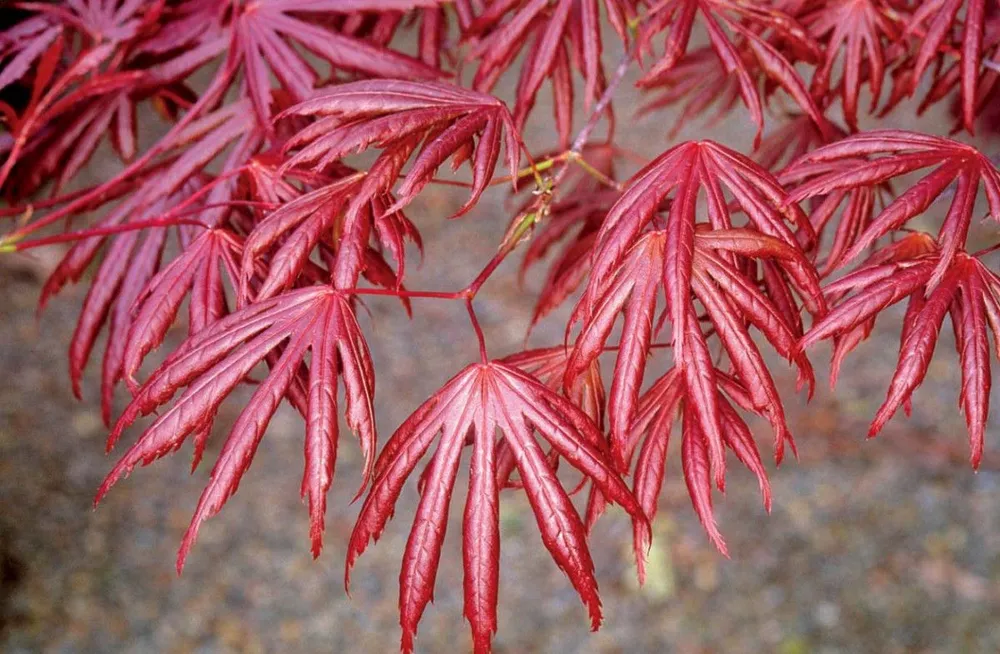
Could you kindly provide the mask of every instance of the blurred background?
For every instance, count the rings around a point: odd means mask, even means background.
[[[752,475],[734,466],[726,497],[716,495],[716,510],[733,559],[725,560],[709,544],[691,509],[673,442],[647,585],[636,587],[628,523],[616,510],[598,524],[591,544],[605,608],[605,626],[591,635],[583,606],[542,545],[526,500],[517,490],[503,493],[498,652],[943,652],[1000,650],[1000,463],[997,440],[997,397],[986,456],[978,475],[968,465],[966,432],[956,403],[960,380],[950,327],[945,326],[929,376],[915,397],[912,418],[896,417],[878,439],[865,443],[868,422],[881,402],[895,366],[902,309],[881,319],[870,339],[849,358],[835,394],[824,384],[829,348],[814,351],[820,385],[811,404],[795,394],[793,376],[781,360],[773,361],[801,457],[771,472],[775,510],[765,514]],[[310,557],[306,509],[298,497],[303,463],[301,419],[286,405],[275,418],[238,493],[219,516],[206,523],[182,578],[174,572],[174,554],[226,432],[250,392],[243,388],[224,404],[203,467],[190,476],[188,448],[119,484],[97,511],[90,509],[94,491],[114,461],[102,452],[106,431],[99,418],[97,375],[90,369],[81,404],[71,398],[65,354],[86,286],[69,288],[36,321],[35,308],[41,283],[60,254],[53,250],[0,258],[0,648],[5,651],[389,652],[398,649],[397,585],[400,561],[416,499],[415,484],[408,484],[385,536],[362,557],[354,572],[351,599],[343,589],[345,543],[359,507],[350,503],[360,481],[360,455],[345,426],[329,505],[325,550],[316,562]],[[375,298],[359,316],[375,358],[380,441],[441,384],[478,354],[461,304],[418,300],[410,321],[395,301]],[[408,287],[449,291],[463,287],[492,255],[514,210],[506,189],[497,188],[463,221],[444,221],[464,199],[447,187],[428,187],[407,212],[424,234],[426,262],[408,268]],[[462,615],[461,520],[465,483],[459,478],[435,596],[420,625],[418,651],[463,651],[471,642]],[[541,266],[518,288],[515,255],[490,281],[476,301],[492,355],[520,350],[544,271]],[[649,159],[666,149],[674,115],[669,110],[638,120],[631,75],[617,100],[620,144]],[[709,137],[748,152],[754,129],[740,107],[730,119],[707,130],[699,123],[684,126],[677,139]],[[879,124],[948,133],[948,112],[913,119],[914,103]],[[555,142],[544,89],[525,140],[540,151]],[[536,327],[528,344],[539,346],[561,342],[566,309]],[[87,184],[107,176],[114,158],[95,157]],[[997,139],[980,138],[983,151],[1000,153]],[[935,225],[946,205],[932,209],[927,222]],[[770,432],[759,429],[762,448],[769,452]],[[983,238],[993,243],[996,228],[982,229]],[[669,361],[661,354],[650,375]]]

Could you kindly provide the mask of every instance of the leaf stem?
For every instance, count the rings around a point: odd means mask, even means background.
[[[466,306],[470,320],[478,341],[481,360],[483,364],[488,363],[489,359],[487,353],[485,341],[485,337],[477,317],[473,304],[473,298],[469,296],[466,300]]]
[[[601,184],[603,184],[620,192],[623,188],[621,184],[609,177],[585,160],[579,153],[570,152],[569,160],[578,165],[587,173]]]
[[[209,228],[199,220],[182,218],[168,219],[160,218],[105,227],[100,227],[64,233],[28,241],[20,241],[12,237],[0,239],[0,252],[22,251],[44,246],[81,240],[94,237],[106,236],[145,229],[167,227],[181,225],[199,226]]]
[[[415,291],[403,289],[361,288],[352,288],[341,291],[353,295],[363,295],[386,296],[401,298],[413,298],[436,299],[451,300],[466,299],[462,292]]]
[[[1000,243],[998,243],[993,245],[986,248],[980,250],[976,252],[971,255],[972,257],[977,258],[984,256],[1000,249]]]

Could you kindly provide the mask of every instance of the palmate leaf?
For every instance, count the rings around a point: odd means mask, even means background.
[[[47,110],[39,119],[45,124],[28,142],[12,172],[11,186],[15,186],[19,197],[35,192],[43,183],[54,179],[52,194],[57,195],[65,186],[88,162],[102,140],[107,137],[123,161],[131,159],[136,151],[136,89],[141,81],[141,75],[133,71],[128,73],[108,74],[89,81]]]
[[[499,445],[507,442],[538,523],[544,545],[569,578],[589,610],[592,628],[597,629],[601,620],[600,602],[583,524],[532,432],[536,433],[557,451],[560,457],[588,477],[609,500],[624,507],[639,525],[638,532],[645,535],[646,521],[630,492],[609,463],[600,431],[580,409],[530,375],[500,361],[471,364],[444,385],[400,426],[384,447],[375,466],[375,480],[361,510],[348,547],[346,578],[349,584],[350,569],[371,540],[380,537],[405,482],[440,432],[440,441],[423,476],[422,494],[404,555],[399,587],[403,651],[412,651],[417,624],[432,594],[444,538],[451,495],[464,446],[471,441],[472,451],[469,486],[463,529],[463,556],[465,575],[465,614],[471,625],[476,652],[487,652],[496,626],[497,589],[499,580],[499,488],[497,477]]]
[[[859,230],[841,260],[845,263],[852,261],[879,239],[923,213],[955,183],[955,191],[937,239],[941,248],[939,263],[930,282],[931,288],[940,281],[958,251],[964,247],[971,222],[980,183],[984,187],[991,217],[1000,222],[1000,173],[989,159],[973,147],[950,139],[899,130],[879,130],[857,134],[810,152],[793,163],[783,174],[783,178],[800,180],[800,184],[788,195],[788,202],[794,202],[856,188],[875,188],[897,177],[930,167],[935,169],[900,194],[872,219],[864,231]],[[861,163],[858,158],[871,158]]]
[[[766,34],[770,33],[783,40],[788,47],[809,59],[818,60],[819,54],[814,43],[795,19],[781,11],[738,0],[661,0],[654,3],[640,29],[638,39],[642,50],[651,51],[653,38],[666,30],[664,53],[649,69],[639,82],[640,86],[655,85],[679,62],[687,51],[696,16],[700,14],[712,48],[728,73],[737,76],[739,92],[750,113],[752,122],[757,126],[755,145],[759,142],[763,128],[763,108],[757,80],[751,73],[743,57],[743,47],[750,51],[767,77],[784,89],[817,124],[823,130],[827,130],[826,121],[791,62],[767,40]],[[725,29],[742,38],[741,43],[733,42]]]
[[[409,203],[432,178],[437,169],[450,157],[455,156],[458,164],[469,158],[473,174],[471,197],[455,216],[462,215],[475,204],[489,183],[499,157],[501,142],[506,146],[507,162],[512,177],[518,170],[520,153],[519,138],[510,113],[503,103],[488,95],[444,84],[395,80],[372,80],[338,85],[329,91],[287,110],[284,115],[319,117],[316,123],[300,132],[287,143],[286,150],[301,148],[286,162],[286,168],[307,166],[320,170],[350,154],[365,150],[373,146],[388,150],[412,138],[424,139],[410,169],[397,191],[398,200],[391,210],[397,210]]]
[[[383,222],[385,215],[396,215],[433,177],[436,170],[452,155],[458,163],[470,158],[473,174],[471,197],[455,216],[461,215],[473,207],[489,183],[499,158],[501,139],[506,143],[508,165],[514,178],[519,160],[519,140],[510,113],[501,102],[490,96],[442,84],[381,80],[343,84],[316,98],[291,108],[285,116],[320,116],[319,120],[286,142],[286,149],[302,148],[285,163],[285,168],[308,165],[315,171],[321,171],[349,154],[375,146],[383,150],[369,169],[346,207],[333,275],[334,284],[341,289],[351,289],[364,269],[363,254],[367,247],[372,219],[378,232],[381,224],[385,229],[379,238],[395,233],[397,264],[402,262],[401,231]],[[396,194],[397,200],[376,216],[367,211],[372,200],[387,197],[403,167],[415,151],[416,156]]]
[[[929,0],[918,5],[906,24],[905,35],[912,37],[919,36],[917,51],[909,79],[909,94],[914,93],[921,78],[944,49],[951,47],[951,39],[959,10],[964,6],[965,10],[962,23],[961,40],[958,44],[960,88],[962,122],[966,130],[973,134],[982,60],[987,0]]]
[[[69,348],[70,377],[74,394],[80,399],[82,375],[101,329],[105,322],[109,324],[108,340],[102,377],[102,405],[105,422],[110,420],[110,401],[114,386],[121,377],[121,357],[111,353],[123,345],[131,323],[131,308],[136,298],[159,267],[168,229],[154,228],[144,231],[129,231],[109,237],[96,236],[78,242],[69,249],[47,280],[40,297],[40,309],[68,283],[79,281],[107,242],[108,246],[87,294]],[[176,193],[144,205],[142,193],[134,194],[98,223],[102,227],[112,227],[155,218],[170,205],[188,197],[198,188],[198,184],[188,184]]]
[[[515,367],[530,375],[554,391],[562,394],[589,417],[599,429],[603,430],[605,420],[606,394],[598,359],[594,360],[585,373],[577,377],[575,387],[565,390],[564,381],[572,350],[565,345],[527,350],[505,357],[500,362]],[[518,464],[509,443],[504,439],[498,443],[496,452],[498,481],[502,488],[523,488],[522,482],[511,478]],[[547,457],[555,469],[558,464],[558,450],[551,448]],[[588,528],[593,525],[588,521]]]
[[[650,115],[663,108],[680,105],[680,113],[667,135],[667,139],[674,139],[685,127],[709,114],[703,127],[710,128],[727,116],[741,99],[739,80],[730,75],[711,47],[707,46],[688,53],[677,63],[651,83],[644,85],[643,90],[650,97],[639,110],[639,115]],[[758,71],[751,70],[755,77]]]
[[[15,3],[19,8],[33,14],[0,33],[0,90],[33,71],[46,68],[44,59],[55,51],[61,53],[64,47],[73,47],[76,36],[82,48],[102,43],[116,45],[129,41],[155,29],[164,7],[164,0],[127,0],[116,2],[105,2],[98,0],[76,0],[56,3],[28,2]],[[102,60],[115,52],[111,49],[102,49]],[[36,93],[48,90],[44,88],[36,88]],[[51,77],[45,82],[54,81]]]
[[[807,115],[793,112],[785,115],[783,124],[767,133],[753,153],[754,160],[764,168],[778,175],[779,181],[784,185],[785,181],[779,172],[791,162],[814,149],[829,142]],[[847,133],[838,126],[830,122],[830,128],[837,139],[845,137]]]
[[[864,186],[834,190],[825,196],[810,198],[810,220],[817,234],[817,241],[812,251],[817,261],[817,269],[821,277],[828,277],[845,263],[848,251],[871,224],[877,212],[877,206],[884,207],[890,202],[891,188],[887,182],[877,186]],[[864,159],[850,159],[845,159],[786,170],[779,174],[778,179],[788,187],[793,187],[802,180],[816,175],[856,170],[867,163]],[[829,247],[825,248],[827,238],[832,232]]]
[[[321,17],[330,13],[349,13],[368,10],[391,11],[439,4],[440,0],[412,0],[387,2],[340,0],[261,0],[241,5],[232,23],[231,55],[236,57],[245,74],[247,91],[262,125],[270,124],[270,88],[269,69],[298,103],[312,96],[318,74],[290,43],[295,42],[340,70],[355,71],[382,77],[396,77],[414,80],[442,78],[445,74],[419,60],[359,39],[354,39],[325,28],[310,16]]]
[[[775,457],[780,463],[785,442],[792,442],[777,390],[760,351],[747,330],[747,323],[757,328],[780,354],[795,362],[800,370],[800,382],[812,386],[814,376],[807,360],[796,352],[797,329],[778,305],[746,277],[745,269],[733,263],[732,256],[773,260],[799,293],[817,307],[816,315],[822,315],[824,307],[816,277],[800,250],[775,238],[745,228],[700,232],[692,244],[685,292],[667,303],[671,310],[684,302],[683,323],[673,322],[674,365],[683,373],[686,392],[692,399],[692,409],[709,444],[709,457],[716,485],[723,489],[725,468],[722,415],[714,392],[717,382],[708,345],[697,319],[691,293],[702,303],[739,379],[749,388],[752,408],[768,418],[775,432]],[[668,262],[669,231],[657,230],[646,233],[630,251],[613,278],[603,288],[594,309],[585,320],[567,369],[567,386],[601,353],[620,311],[625,317],[608,405],[611,449],[620,470],[627,470],[629,458],[628,434],[638,410],[640,388],[651,343],[659,286],[668,287],[674,273]]]
[[[95,84],[91,81],[76,89],[85,78],[95,74],[115,80],[121,86],[123,78],[137,79],[141,72],[125,70],[122,64],[135,44],[157,30],[165,4],[164,0],[126,0],[111,2],[92,0],[74,0],[55,3],[26,2],[17,4],[19,9],[30,12],[29,17],[0,34],[0,90],[31,74],[31,100],[22,114],[16,117],[12,108],[0,102],[0,115],[5,114],[14,141],[0,170],[0,186],[11,196],[8,184],[11,177],[35,178],[32,162],[22,162],[23,148],[38,145],[34,138],[50,126],[52,105],[60,101],[71,106],[92,99],[104,80]],[[80,139],[77,152],[85,160],[106,131],[105,118],[99,114],[80,117],[91,121],[74,121],[75,134],[65,134],[66,124],[59,129],[55,145],[83,132],[85,123],[97,120]],[[115,102],[101,106],[110,122],[113,112],[124,100],[118,97]],[[119,124],[115,134],[121,139],[128,131],[120,124],[127,119],[123,111],[114,116]],[[25,196],[38,189],[38,181],[21,190]],[[48,148],[44,148],[36,156],[44,158]],[[15,165],[20,163],[22,170],[15,174]],[[75,161],[70,166],[80,166],[83,162]]]
[[[761,301],[772,310],[757,325],[786,357],[792,357],[789,339],[800,332],[797,306],[787,286],[791,284],[812,314],[821,315],[826,311],[815,272],[802,253],[790,223],[799,230],[800,241],[812,242],[814,235],[807,219],[794,204],[782,210],[784,191],[772,176],[749,159],[712,142],[687,142],[670,149],[634,176],[605,219],[598,236],[590,280],[572,319],[584,322],[567,375],[567,384],[601,352],[620,310],[626,313],[609,403],[612,449],[620,466],[624,466],[622,443],[636,410],[639,388],[652,335],[658,287],[663,285],[677,366],[691,374],[688,383],[703,394],[704,404],[697,407],[710,447],[713,475],[721,488],[724,476],[723,446],[710,378],[705,377],[711,358],[696,320],[691,297],[695,261],[698,196],[704,191],[710,228],[724,231],[706,246],[723,250],[722,261],[735,264],[736,256],[774,258],[780,270],[767,261],[764,265],[766,295],[749,293],[738,269],[724,278],[738,293],[740,311],[755,313],[761,310]],[[758,391],[757,401],[775,405],[776,455],[780,458],[787,430],[771,391],[773,384],[755,384],[757,377],[769,378],[758,357],[746,359],[737,343],[746,339],[735,318],[724,325],[734,361],[747,365],[742,371],[755,377],[743,380]],[[730,206],[724,198],[723,186],[729,189],[754,230],[734,230]],[[663,228],[637,238],[673,191],[672,201]],[[718,303],[714,323],[730,315],[724,303]],[[702,284],[701,291],[709,292],[714,287]]]
[[[503,73],[517,61],[520,69],[514,113],[515,123],[519,128],[523,126],[545,79],[550,79],[553,93],[553,109],[561,148],[568,148],[570,144],[573,98],[572,66],[579,68],[585,80],[584,107],[586,112],[596,102],[604,84],[604,73],[601,61],[603,47],[600,18],[600,5],[604,6],[608,19],[623,40],[627,39],[626,25],[635,13],[631,1],[623,0],[559,0],[551,4],[547,0],[517,0],[513,2],[493,2],[464,32],[464,39],[476,39],[467,56],[467,61],[478,63],[472,85],[477,90],[489,92]],[[517,57],[523,50],[527,53],[523,64]]]
[[[110,420],[113,388],[123,374],[124,337],[131,330],[133,302],[159,268],[168,230],[165,226],[145,230],[133,230],[107,236],[93,236],[79,241],[70,248],[47,280],[40,297],[40,307],[67,284],[79,281],[103,249],[105,255],[92,282],[70,345],[70,375],[75,395],[79,398],[82,374],[100,330],[105,323],[109,323],[109,338],[102,373],[102,403],[105,420]],[[227,148],[232,147],[221,167],[223,174],[237,170],[260,141],[259,135],[239,112],[248,108],[241,102],[211,113],[191,125],[180,134],[181,141],[193,143],[149,176],[143,185],[96,223],[99,228],[127,228],[130,223],[157,219],[176,207],[195,199],[188,210],[206,226],[214,226],[225,217],[225,208],[204,208],[209,205],[223,204],[232,198],[233,184],[217,184],[202,194],[209,181],[200,171]],[[192,228],[184,227],[177,230],[182,248],[194,240]]]
[[[8,183],[16,164],[20,162],[24,150],[28,145],[31,139],[44,125],[44,114],[57,99],[61,93],[98,69],[113,52],[115,47],[113,43],[104,43],[84,51],[62,72],[45,92],[33,98],[22,116],[16,116],[14,110],[5,104],[0,105],[0,112],[9,124],[10,137],[0,150],[5,156],[0,169],[0,188],[9,196],[13,194],[8,190]],[[47,68],[38,75],[43,79],[50,79],[55,76],[55,60],[45,57],[41,63]],[[56,59],[60,53],[54,49]],[[40,80],[36,79],[36,84],[41,84]]]
[[[170,326],[176,319],[184,299],[188,297],[188,330],[190,335],[196,334],[228,313],[226,286],[235,287],[239,276],[239,262],[243,247],[243,239],[224,227],[194,231],[193,237],[183,233],[184,248],[180,255],[156,274],[139,294],[129,308],[133,316],[127,337],[120,344],[122,373],[134,392],[139,391],[135,377],[146,355],[161,344]]]
[[[331,271],[333,280],[346,288],[353,286],[359,274],[375,274],[388,281],[381,268],[387,265],[379,252],[379,271],[371,268],[369,237],[374,234],[381,246],[398,264],[388,288],[399,287],[405,275],[405,242],[410,241],[422,249],[422,241],[416,228],[400,210],[390,209],[395,200],[386,189],[396,181],[399,170],[417,143],[412,137],[386,150],[367,171],[358,171],[336,163],[326,175],[316,177],[323,180],[316,189],[300,195],[294,189],[283,204],[256,224],[248,238],[243,260],[243,275],[240,288],[240,301],[264,298],[290,287],[310,262],[310,257],[318,246],[327,246],[338,254]],[[262,255],[273,250],[267,262],[267,270],[259,287],[251,294],[249,284],[254,278]]]
[[[877,108],[886,71],[892,61],[887,61],[886,45],[894,42],[902,35],[903,23],[897,8],[883,0],[837,0],[821,3],[812,11],[799,18],[812,37],[826,42],[826,51],[821,65],[813,75],[810,90],[814,97],[827,98],[838,91],[842,98],[845,121],[852,130],[857,131],[857,116],[858,96],[864,76],[863,55],[867,60],[867,75],[871,96],[871,112]],[[844,51],[840,84],[831,84],[831,76],[841,50]]]
[[[982,457],[989,407],[991,376],[987,325],[993,331],[995,342],[1000,343],[1000,278],[977,259],[961,251],[951,256],[940,282],[931,287],[932,278],[940,268],[943,253],[927,235],[917,233],[876,253],[871,261],[828,287],[827,294],[840,299],[832,310],[812,327],[799,344],[804,349],[824,339],[838,339],[835,366],[847,352],[867,336],[880,312],[908,297],[909,303],[902,329],[899,359],[886,399],[877,412],[869,431],[869,438],[877,435],[900,406],[908,407],[912,394],[923,381],[935,349],[939,332],[946,314],[951,316],[962,372],[960,399],[969,431],[970,459],[974,468],[978,467]]]
[[[46,65],[45,58],[56,60],[60,57],[64,44],[63,35],[65,27],[52,16],[40,14],[22,20],[0,33],[0,61],[3,65],[0,69],[0,91],[21,79],[34,68],[36,79],[39,72],[49,68],[54,68],[54,63]],[[44,90],[51,78],[40,80],[34,80],[32,85],[37,94]]]
[[[289,288],[298,277],[325,232],[330,233],[348,200],[349,192],[364,176],[354,172],[314,190],[291,198],[256,224],[248,237],[242,260],[239,296],[242,302],[264,299]],[[251,290],[251,282],[255,280],[258,261],[277,244],[277,249],[272,252],[267,264],[267,272],[257,289]]]
[[[683,371],[672,368],[649,388],[640,399],[638,412],[628,435],[628,461],[639,451],[635,466],[633,491],[637,500],[651,522],[658,512],[658,501],[665,472],[666,457],[672,428],[678,416],[682,416],[682,468],[692,504],[711,541],[727,557],[727,548],[716,523],[712,507],[712,492],[708,454],[708,444],[696,414],[695,399],[687,394]],[[757,478],[765,509],[771,510],[771,488],[758,449],[748,426],[733,405],[753,413],[760,413],[748,402],[750,391],[717,369],[714,376],[719,382],[715,395],[720,414],[724,444]],[[649,545],[642,540],[644,534],[636,532],[635,545],[641,553]],[[639,557],[641,580],[644,576],[643,557]]]
[[[578,317],[585,317],[596,308],[597,297],[645,227],[651,222],[668,196],[673,198],[666,220],[666,260],[671,269],[665,271],[667,299],[673,325],[684,325],[690,282],[690,267],[694,249],[694,238],[698,198],[703,192],[706,200],[708,224],[715,229],[733,228],[732,211],[724,196],[724,187],[733,194],[735,207],[744,211],[751,226],[764,235],[773,237],[792,247],[797,247],[800,241],[809,245],[815,240],[815,235],[804,213],[796,206],[785,202],[786,192],[771,174],[746,157],[712,141],[683,142],[664,153],[632,177],[622,195],[608,213],[599,233],[590,281],[577,311]],[[808,277],[810,265],[796,266],[796,279],[803,281]],[[804,297],[811,311],[821,312],[813,293]]]
[[[145,465],[179,448],[188,437],[195,434],[195,458],[199,458],[205,447],[206,424],[210,424],[220,404],[249,374],[254,367],[271,357],[269,376],[259,384],[229,433],[180,549],[177,564],[180,570],[204,520],[216,514],[235,492],[253,457],[266,428],[283,397],[296,395],[306,418],[305,472],[301,495],[308,496],[313,554],[318,557],[322,544],[326,493],[332,482],[338,437],[337,412],[337,377],[341,377],[346,391],[346,422],[359,437],[365,464],[362,490],[371,476],[376,438],[373,410],[374,376],[371,358],[348,297],[327,286],[311,286],[257,302],[215,322],[184,341],[142,385],[108,437],[110,449],[125,429],[141,416],[162,409],[179,389],[185,392],[149,426],[104,480],[95,501],[99,501],[122,476],[129,474],[136,465]],[[306,352],[311,352],[308,374],[301,374]]]

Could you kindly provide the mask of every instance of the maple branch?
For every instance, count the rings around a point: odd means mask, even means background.
[[[585,162],[580,155],[591,134],[596,127],[601,117],[612,101],[635,55],[635,49],[627,46],[617,65],[613,74],[585,124],[578,133],[574,140],[568,153],[567,161],[558,172],[552,182],[552,187],[556,187],[565,177],[569,170],[568,161],[575,161],[586,171],[593,176],[597,172],[599,181],[610,180],[600,172]],[[621,186],[615,182],[610,185],[620,190]]]
[[[477,276],[459,295],[470,300],[474,298],[484,284],[500,264],[514,248],[508,245],[507,247],[502,247]]]
[[[565,151],[555,156],[547,158],[541,161],[521,169],[514,176],[508,175],[491,180],[489,186],[501,185],[512,181],[516,179],[520,180],[526,177],[534,176],[551,168],[557,163],[566,161],[571,155],[569,151]]]
[[[451,300],[464,299],[469,317],[479,345],[481,360],[485,363],[489,361],[485,342],[485,337],[472,302],[485,283],[520,241],[520,237],[535,221],[535,214],[529,214],[515,230],[513,235],[502,244],[499,250],[468,286],[457,292],[411,291],[400,289],[348,289],[343,292],[358,294],[390,296],[401,298],[418,298]]]
[[[570,150],[576,153],[580,153],[599,121],[601,116],[611,102],[633,59],[635,52],[633,48],[627,46],[609,82],[594,108],[587,122],[577,135]]]
[[[58,196],[45,199],[20,205],[9,206],[0,210],[0,218],[11,218],[19,216],[30,210],[32,211],[49,208],[63,203],[68,202],[87,194],[94,190],[97,186],[91,186],[85,188]],[[142,177],[137,175],[130,183],[122,185],[120,195],[123,195],[131,191],[143,181]]]
[[[522,169],[518,171],[516,178],[521,179],[549,169],[558,163],[572,163],[576,164],[600,183],[620,191],[622,187],[619,183],[607,176],[584,159],[580,152],[570,149],[552,157],[547,158],[536,164]],[[491,180],[489,186],[500,185],[511,181],[516,177],[508,175]]]

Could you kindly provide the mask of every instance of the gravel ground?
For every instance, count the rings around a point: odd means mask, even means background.
[[[592,543],[606,614],[604,628],[590,635],[583,609],[567,581],[544,552],[525,498],[512,491],[503,496],[499,652],[943,652],[1000,650],[1000,463],[994,438],[980,473],[968,470],[963,421],[954,404],[960,381],[950,335],[943,335],[938,356],[907,420],[898,417],[876,441],[862,442],[869,420],[882,397],[894,364],[900,314],[881,320],[871,340],[849,361],[835,395],[822,386],[809,407],[793,395],[794,379],[777,365],[802,457],[772,472],[775,508],[769,517],[761,507],[753,478],[738,470],[716,508],[733,557],[726,561],[710,547],[690,508],[675,452],[670,455],[648,585],[637,590],[625,519],[615,512],[598,526]],[[96,376],[90,371],[82,404],[71,400],[64,353],[85,288],[71,289],[35,321],[39,261],[23,267],[12,258],[0,270],[0,373],[7,381],[0,392],[0,647],[9,652],[60,651],[294,651],[383,652],[399,646],[396,595],[399,563],[417,493],[409,484],[386,535],[360,559],[349,599],[342,583],[345,542],[358,508],[349,502],[360,480],[358,451],[345,436],[330,502],[326,549],[316,562],[309,555],[306,511],[298,497],[302,460],[302,421],[285,406],[276,417],[238,494],[204,529],[182,578],[173,573],[174,553],[207,476],[207,465],[190,477],[187,449],[118,485],[98,511],[91,511],[92,494],[113,461],[101,453],[106,432],[98,417]],[[422,302],[410,322],[391,300],[372,300],[363,325],[377,361],[379,430],[383,441],[407,414],[477,353],[460,305]],[[424,232],[428,262],[409,277],[412,288],[459,288],[493,252],[509,215],[500,190],[472,216],[458,223],[440,221],[459,202],[452,193],[426,192],[409,212]],[[457,492],[435,600],[422,621],[417,648],[424,652],[464,650],[469,640],[461,612],[461,490]],[[526,292],[518,291],[511,266],[504,266],[485,289],[479,307],[492,353],[514,352],[521,343],[540,278],[531,277]],[[664,149],[668,118],[643,122],[630,132],[633,148],[649,156]],[[712,137],[746,148],[750,131],[738,121],[713,130]],[[532,344],[553,344],[561,338],[560,314],[534,332]],[[223,407],[219,425],[230,424],[247,396],[245,389]],[[223,433],[217,433],[205,458],[218,451]],[[629,95],[618,110],[628,120]],[[550,136],[536,129],[528,139]]]

